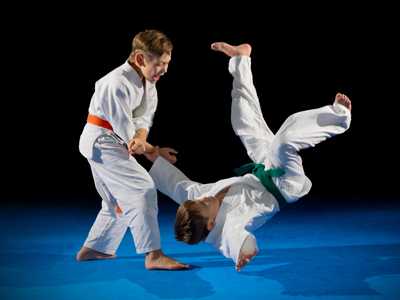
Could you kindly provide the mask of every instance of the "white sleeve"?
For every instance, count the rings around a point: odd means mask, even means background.
[[[149,133],[152,125],[155,112],[157,108],[158,102],[157,91],[155,85],[156,84],[152,84],[148,91],[148,108],[146,113],[134,122],[134,123],[136,127],[136,131],[139,129],[144,129]],[[147,84],[149,84],[148,81]]]
[[[106,88],[99,91],[102,99],[107,99],[100,102],[101,109],[105,116],[113,128],[113,131],[125,141],[125,143],[129,144],[129,142],[134,136],[136,132],[135,127],[132,121],[132,111],[129,105],[130,101],[129,96],[128,89],[123,83],[119,83],[111,82]]]
[[[243,222],[243,218],[238,211],[235,210],[230,212],[227,216],[225,222],[221,235],[216,238],[212,246],[216,250],[226,257],[228,258],[232,258],[236,265],[239,258],[240,252],[245,241],[247,237],[250,237],[252,241],[255,241],[255,237],[249,232],[245,228],[245,223]]]
[[[192,181],[188,178],[178,169],[174,165],[170,163],[160,156],[154,163],[149,173],[155,183],[157,189],[164,194],[168,196],[176,202],[180,204],[187,200],[192,200],[199,196],[199,191],[201,184],[196,182]]]

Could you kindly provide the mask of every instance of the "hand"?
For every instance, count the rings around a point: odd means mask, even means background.
[[[257,249],[251,254],[245,254],[245,253],[241,251],[239,257],[240,257],[238,261],[235,266],[237,271],[239,272],[255,257],[258,253],[258,249]]]
[[[172,155],[174,154],[178,154],[178,152],[171,148],[165,147],[167,148],[160,148],[159,151],[159,155],[161,156],[169,162],[173,164],[176,163],[177,159],[175,155]],[[172,152],[173,154],[171,154]]]
[[[236,266],[236,269],[239,273],[258,253],[258,249],[255,237],[252,234],[248,235],[243,243]]]
[[[128,150],[131,154],[132,152],[135,154],[140,155],[145,153],[146,151],[146,147],[144,142],[139,138],[133,138],[129,143]]]

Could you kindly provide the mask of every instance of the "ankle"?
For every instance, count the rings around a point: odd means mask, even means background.
[[[146,261],[147,259],[151,260],[155,260],[159,258],[159,257],[163,255],[163,253],[161,249],[159,249],[154,251],[148,252],[146,254]]]

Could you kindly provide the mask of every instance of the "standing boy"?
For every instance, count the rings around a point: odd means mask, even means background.
[[[212,247],[226,257],[233,259],[239,272],[258,252],[256,240],[251,233],[272,217],[287,203],[294,202],[308,193],[311,188],[311,181],[305,176],[299,151],[313,146],[335,135],[343,133],[349,128],[351,119],[351,103],[347,96],[338,93],[333,104],[312,110],[300,112],[289,117],[274,136],[264,120],[255,88],[252,79],[250,54],[252,49],[247,43],[236,47],[223,43],[214,43],[211,48],[216,51],[221,51],[230,56],[229,70],[233,77],[232,104],[231,119],[234,131],[241,139],[253,163],[237,169],[238,176],[253,168],[252,174],[221,180],[215,183],[203,184],[192,181],[174,166],[158,156],[158,151],[145,156],[154,163],[149,173],[159,190],[180,204],[176,217],[174,227],[177,240],[190,244],[196,244],[201,241],[210,243]]]
[[[149,130],[152,125],[154,115],[157,105],[157,93],[155,84],[167,71],[171,59],[172,43],[161,31],[147,30],[136,35],[132,44],[132,50],[128,61],[99,80],[95,86],[95,91],[90,103],[88,121],[81,136],[79,146],[81,154],[89,160],[97,190],[102,198],[102,207],[82,248],[77,255],[77,261],[83,261],[116,257],[115,253],[128,227],[132,233],[137,253],[146,253],[145,265],[147,269],[159,269],[178,270],[190,267],[164,255],[162,251],[157,216],[158,212],[156,188],[153,181],[147,172],[136,160],[133,154],[137,155],[154,152],[154,147],[146,141]],[[175,152],[171,149],[164,149],[162,155],[173,164],[177,159],[172,155],[167,152]]]

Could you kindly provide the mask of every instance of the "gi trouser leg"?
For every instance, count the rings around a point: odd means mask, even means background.
[[[128,227],[126,222],[122,213],[117,213],[116,205],[117,201],[112,195],[101,178],[96,172],[95,167],[91,167],[96,188],[102,199],[102,208],[99,213],[84,244],[84,246],[99,252],[114,255],[125,234]]]
[[[304,173],[301,158],[297,151],[312,147],[328,138],[345,131],[350,127],[351,116],[350,111],[340,104],[330,105],[317,109],[300,112],[288,117],[275,136],[266,124],[262,114],[259,100],[252,79],[251,58],[243,56],[238,56],[231,59],[229,65],[229,70],[234,78],[232,94],[232,110],[231,119],[234,131],[241,139],[250,158],[256,163],[263,163],[266,169],[279,167],[285,170],[286,174],[273,180],[289,203],[295,201],[300,197],[308,193],[311,187],[311,183]]]
[[[129,227],[133,237],[137,253],[143,253],[161,249],[157,216],[158,212],[157,203],[157,192],[153,181],[147,172],[127,151],[125,147],[121,145],[111,136],[101,136],[94,145],[94,158],[89,160],[92,169],[96,187],[102,199],[102,207],[84,245],[89,248],[103,253],[114,254],[118,247],[128,227]],[[123,213],[117,213],[117,205],[119,205]]]

